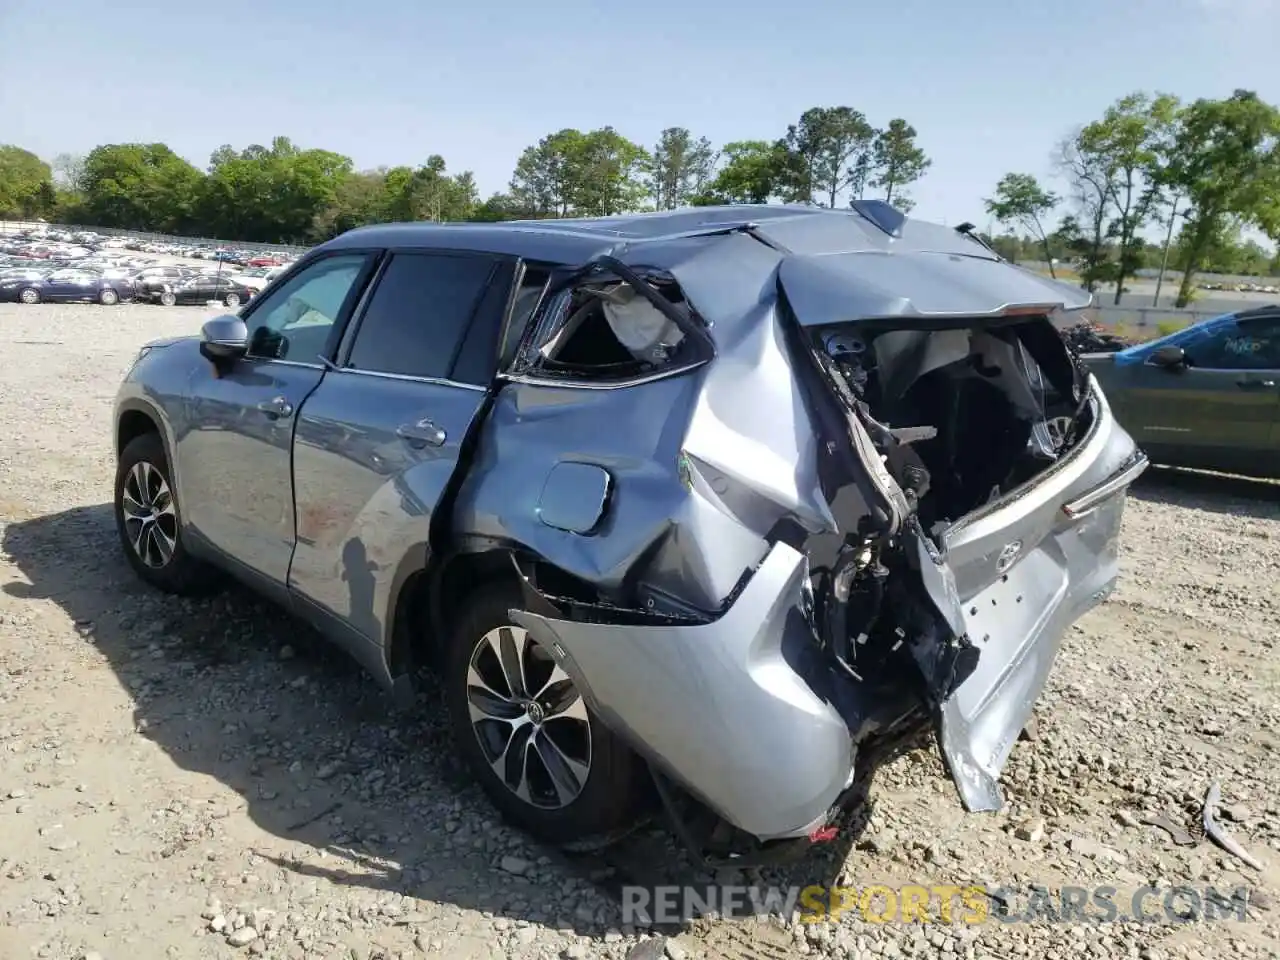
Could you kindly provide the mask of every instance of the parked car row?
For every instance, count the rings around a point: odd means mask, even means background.
[[[1200,289],[1214,291],[1248,292],[1270,294],[1280,293],[1280,286],[1273,284],[1261,284],[1254,282],[1237,282],[1203,281],[1198,284]]]
[[[20,242],[33,248],[53,251],[65,259],[88,256],[100,251],[128,251],[203,259],[244,267],[262,267],[285,266],[297,259],[295,254],[258,248],[235,248],[191,241],[179,238],[166,242],[127,237],[103,236],[91,231],[74,231],[53,227],[25,230],[14,235]]]
[[[133,270],[84,265],[66,266],[45,262],[31,265],[0,265],[0,302],[18,302],[28,304],[47,302],[95,302],[109,306],[125,301],[140,301],[168,305],[201,305],[216,300],[232,310],[252,298],[262,289],[252,277],[253,286],[240,282],[236,274],[212,274],[177,265],[160,265]]]
[[[288,266],[270,257],[249,258],[257,265],[244,267],[224,260],[206,266],[158,263],[155,256],[144,256],[121,249],[118,244],[83,233],[52,240],[44,236],[17,236],[0,241],[0,300],[27,303],[89,301],[109,305],[129,300],[167,304],[203,304],[214,299],[231,308],[252,298]]]

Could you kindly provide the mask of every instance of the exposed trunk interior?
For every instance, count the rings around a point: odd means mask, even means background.
[[[932,533],[1001,498],[1057,462],[1087,430],[1088,407],[1075,369],[1056,331],[1045,316],[905,329],[876,324],[849,324],[818,331],[820,346],[853,396],[863,404],[866,416],[897,440],[886,450],[890,472],[913,500],[922,529]]]
[[[808,328],[808,348],[839,407],[858,419],[874,446],[874,451],[905,496],[907,512],[896,532],[865,514],[837,515],[841,534],[811,538],[806,544],[815,586],[815,624],[839,672],[854,682],[856,691],[846,703],[836,702],[853,732],[885,728],[887,718],[912,705],[936,712],[977,668],[986,634],[975,637],[940,595],[954,592],[956,571],[945,555],[946,534],[968,518],[1016,498],[1018,489],[1062,460],[1088,432],[1092,415],[1083,376],[1048,317],[1041,313],[989,319],[861,321]],[[966,589],[978,589],[1001,577],[990,560],[959,570]]]

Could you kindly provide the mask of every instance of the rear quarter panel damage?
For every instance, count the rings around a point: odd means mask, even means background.
[[[774,547],[724,617],[705,625],[663,628],[580,623],[550,619],[525,611],[513,611],[513,618],[545,646],[562,651],[561,664],[581,684],[594,711],[728,821],[762,840],[804,835],[820,823],[851,777],[855,753],[848,729],[821,693],[801,678],[817,672],[806,663],[819,655],[801,605],[808,569],[804,556],[783,543]]]

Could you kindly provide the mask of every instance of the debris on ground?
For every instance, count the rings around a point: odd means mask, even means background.
[[[1222,828],[1216,818],[1216,812],[1220,802],[1220,785],[1215,781],[1209,788],[1204,802],[1203,821],[1205,832],[1217,845],[1247,865],[1257,870],[1262,870],[1262,865]]]

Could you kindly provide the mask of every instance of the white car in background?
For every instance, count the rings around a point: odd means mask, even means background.
[[[262,291],[272,280],[286,269],[283,265],[274,267],[250,267],[236,274],[236,281],[258,292]]]

